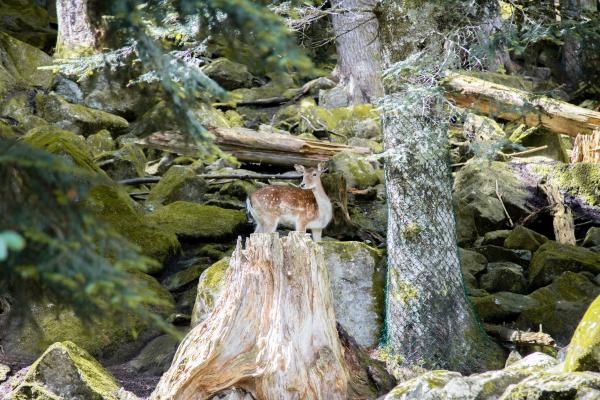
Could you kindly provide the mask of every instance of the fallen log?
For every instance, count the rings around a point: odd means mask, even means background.
[[[548,334],[541,332],[527,332],[513,329],[498,325],[484,324],[485,331],[492,336],[496,337],[504,342],[509,342],[522,345],[536,345],[554,347],[555,343],[554,339]]]
[[[224,174],[197,174],[198,177],[210,180],[211,179],[228,179],[251,180],[297,180],[302,179],[302,175],[296,174]],[[118,183],[124,185],[137,185],[158,183],[161,177],[157,176],[147,176],[145,177],[139,177],[120,180]]]
[[[281,240],[277,234],[251,234],[244,250],[240,239],[230,261],[230,266],[226,273],[226,289],[220,297],[212,313],[201,323],[193,328],[181,342],[169,369],[162,377],[151,397],[152,400],[185,400],[207,399],[234,388],[250,394],[255,399],[269,400],[308,399],[347,399],[349,377],[336,327],[332,295],[325,261],[319,247],[303,233],[293,232]]]
[[[506,86],[467,75],[459,74],[453,74],[445,79],[442,83],[446,97],[454,102],[457,106],[470,109],[482,114],[509,121],[519,120],[531,127],[542,126],[555,133],[564,134],[575,137],[579,134],[590,134],[600,128],[600,112],[595,111],[573,105],[569,103]]]
[[[371,154],[368,148],[350,146],[317,140],[304,139],[290,135],[261,132],[250,129],[239,128],[213,128],[209,130],[215,135],[215,144],[222,150],[234,156],[241,161],[263,163],[282,166],[291,166],[298,164],[309,166],[315,166],[320,162],[326,161],[339,152],[348,150],[361,154]],[[149,148],[154,148],[183,155],[193,156],[197,154],[198,148],[180,133],[172,131],[165,131],[156,133],[135,142],[140,145]]]

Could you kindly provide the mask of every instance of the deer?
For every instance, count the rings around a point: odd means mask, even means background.
[[[295,170],[303,174],[303,179],[299,187],[289,187],[272,185],[260,189],[251,194],[247,199],[247,208],[256,224],[255,233],[263,232],[275,232],[280,224],[289,227],[293,227],[296,231],[305,232],[309,228],[312,233],[312,240],[317,241],[321,240],[323,229],[328,225],[332,218],[332,205],[322,185],[321,175],[325,170],[325,164],[320,162],[317,168],[306,168],[301,165],[294,165]]]

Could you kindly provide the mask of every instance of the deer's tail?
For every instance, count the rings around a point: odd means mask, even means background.
[[[257,223],[258,221],[257,216],[256,218],[256,213],[253,207],[249,196],[246,201],[246,204],[247,214],[250,221],[253,222]]]

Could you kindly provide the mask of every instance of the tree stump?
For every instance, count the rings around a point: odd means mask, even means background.
[[[191,330],[181,343],[170,368],[162,377],[151,399],[158,400],[206,399],[229,389],[236,388],[251,394],[256,399],[346,399],[348,376],[336,327],[330,284],[324,259],[320,248],[303,233],[293,232],[281,240],[276,233],[250,235],[244,250],[240,239],[232,256],[226,279],[226,289],[211,315],[202,323]]]

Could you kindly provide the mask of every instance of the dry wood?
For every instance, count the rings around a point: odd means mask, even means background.
[[[549,335],[542,332],[527,332],[513,329],[498,325],[484,324],[484,327],[487,333],[505,342],[510,342],[520,344],[548,346],[553,347],[555,346],[555,340]]]
[[[251,180],[297,180],[302,178],[302,175],[296,174],[282,175],[284,174],[197,174],[198,177],[210,180],[211,179],[228,179]],[[137,185],[158,183],[162,177],[154,176],[149,176],[147,177],[140,177],[121,180],[117,183],[124,185]]]
[[[296,164],[308,166],[316,166],[319,162],[326,161],[338,152],[349,150],[361,154],[370,154],[370,149],[316,140],[304,139],[290,135],[267,133],[244,128],[214,128],[210,130],[215,135],[215,143],[224,151],[231,154],[241,161],[264,163],[276,165],[289,166]],[[169,131],[165,132],[157,132],[136,142],[141,145],[150,148],[155,148],[180,154],[194,156],[197,152],[197,147],[178,132]]]
[[[497,197],[500,201],[505,214],[507,216],[509,223],[510,227],[512,227],[515,225],[514,224],[510,215],[507,210],[503,200],[500,192],[499,189],[498,181],[496,179],[495,188],[495,193]]]
[[[578,135],[575,140],[571,154],[571,163],[600,163],[600,131],[596,131],[590,135]]]
[[[206,399],[229,388],[235,387],[248,392],[257,400],[285,399],[345,399],[347,395],[348,376],[337,331],[327,268],[320,248],[303,233],[293,232],[281,240],[277,234],[251,234],[243,250],[240,238],[226,274],[226,288],[209,317],[191,330],[181,343],[170,368],[162,377],[151,399],[156,400]]]
[[[327,78],[321,77],[308,82],[301,87],[294,90],[290,90],[288,96],[279,96],[267,98],[251,100],[236,102],[237,106],[261,106],[265,107],[272,106],[276,106],[284,103],[297,101],[298,99],[307,94],[318,89],[329,89],[335,86],[334,82]]]
[[[564,134],[575,137],[579,134],[590,134],[600,128],[600,112],[587,109],[562,101],[520,90],[467,75],[454,74],[444,80],[443,85],[446,90],[445,96],[455,102],[458,106],[471,109],[477,112],[498,118],[511,121],[519,120],[529,126],[542,126],[556,133]]]
[[[553,225],[555,238],[559,243],[575,245],[576,241],[574,229],[575,229],[573,216],[571,210],[564,203],[564,198],[559,189],[557,184],[551,182],[547,182],[541,185],[541,188],[546,195],[553,214]]]

